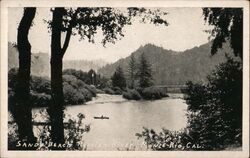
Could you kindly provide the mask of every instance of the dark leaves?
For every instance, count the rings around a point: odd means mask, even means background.
[[[214,28],[211,33],[211,36],[215,37],[212,47],[211,54],[215,54],[219,48],[222,48],[222,45],[227,39],[230,40],[230,43],[235,55],[238,56],[242,58],[243,50],[242,52],[243,32],[243,9],[241,8],[203,8],[203,11],[204,19],[209,25],[213,25],[215,27]]]
[[[63,16],[61,31],[64,32],[72,28],[72,35],[79,35],[81,40],[87,39],[90,42],[94,43],[94,38],[97,33],[101,31],[103,35],[102,43],[104,46],[108,43],[115,43],[115,41],[119,40],[124,36],[123,29],[125,25],[132,25],[133,19],[137,17],[140,18],[140,22],[147,23],[151,23],[157,25],[161,25],[168,26],[167,21],[163,18],[168,13],[160,11],[160,9],[153,10],[144,8],[122,8],[98,7],[95,8],[64,8],[62,12]],[[52,21],[47,21],[50,26]]]

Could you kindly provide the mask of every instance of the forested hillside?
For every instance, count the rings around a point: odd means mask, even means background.
[[[155,85],[175,84],[184,84],[186,81],[191,80],[195,82],[205,81],[207,75],[217,65],[225,60],[225,52],[233,52],[228,45],[224,45],[224,48],[218,51],[222,51],[224,53],[218,53],[211,57],[210,51],[211,43],[209,43],[190,49],[183,52],[178,52],[164,49],[161,47],[156,46],[152,44],[147,44],[141,47],[132,53],[137,61],[139,57],[143,52],[148,60],[152,65],[154,80]],[[106,77],[110,77],[114,72],[117,66],[120,65],[127,74],[126,70],[128,69],[128,63],[130,59],[130,55],[129,57],[119,60],[113,64],[109,64],[101,68],[97,72]]]

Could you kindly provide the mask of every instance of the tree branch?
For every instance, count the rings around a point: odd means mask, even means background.
[[[63,57],[65,53],[67,48],[68,48],[69,43],[72,32],[72,26],[68,26],[70,27],[68,28],[64,43],[62,49],[61,53],[62,51],[62,55]]]
[[[63,57],[68,47],[70,39],[72,32],[73,27],[76,25],[76,21],[77,15],[79,11],[79,9],[78,7],[72,17],[72,20],[71,20],[68,28],[67,31],[65,39],[63,46],[61,50],[62,54],[62,58]]]

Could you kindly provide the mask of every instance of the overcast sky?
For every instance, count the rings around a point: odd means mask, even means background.
[[[160,46],[166,49],[171,49],[177,51],[183,51],[208,42],[209,35],[203,31],[212,28],[204,22],[201,8],[165,8],[163,9],[169,13],[166,18],[170,25],[168,26],[156,26],[152,24],[142,24],[138,22],[133,23],[133,25],[124,27],[124,31],[125,37],[113,44],[107,44],[105,49],[100,42],[102,35],[100,34],[96,36],[96,43],[92,44],[87,41],[79,41],[79,36],[72,36],[69,46],[63,60],[80,59],[91,60],[102,59],[108,62],[114,62],[122,57],[126,57],[141,46],[150,43]],[[35,17],[34,24],[30,31],[29,38],[32,48],[32,53],[41,52],[50,53],[50,34],[48,31],[46,22],[44,23],[43,19],[49,20],[52,18],[50,8],[37,8],[37,12]],[[22,17],[23,12],[23,8],[9,8],[9,30],[8,34],[10,42],[16,42],[18,25]]]

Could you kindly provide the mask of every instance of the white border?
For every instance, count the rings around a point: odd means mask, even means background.
[[[10,0],[1,2],[1,83],[0,85],[1,89],[0,93],[1,105],[1,150],[0,157],[61,157],[59,158],[66,157],[227,157],[249,157],[249,2],[247,1],[178,1],[148,0],[107,0],[103,1],[99,0],[73,0],[71,1],[67,0],[63,1],[55,0],[56,1],[48,0],[28,0]],[[130,6],[141,7],[244,7],[244,22],[243,65],[243,136],[243,144],[242,151],[128,151],[130,152],[122,151],[76,151],[72,152],[66,151],[8,151],[7,148],[7,74],[8,65],[7,67],[7,60],[8,24],[8,7],[57,7],[61,6],[66,7],[76,7],[80,6],[93,7],[126,7]]]

